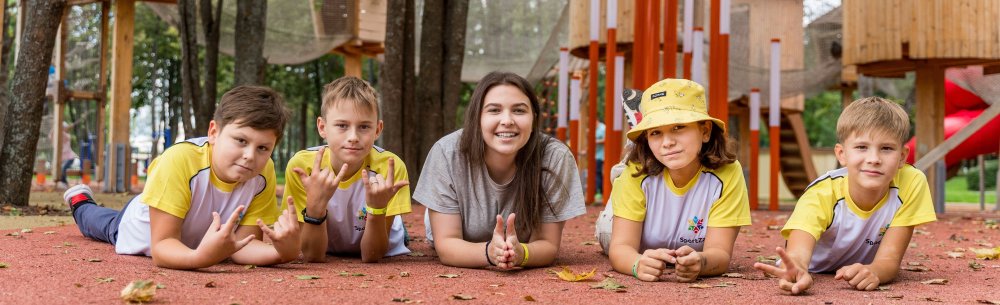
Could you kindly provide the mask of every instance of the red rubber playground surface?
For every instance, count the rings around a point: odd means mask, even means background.
[[[196,271],[179,271],[154,267],[150,258],[114,255],[112,246],[83,238],[74,225],[34,229],[30,232],[15,230],[0,231],[0,261],[8,266],[0,269],[0,304],[120,303],[119,293],[131,280],[150,279],[161,285],[150,303],[157,304],[232,304],[294,304],[335,303],[364,304],[401,302],[438,304],[442,303],[515,304],[544,303],[656,304],[673,303],[700,304],[884,304],[917,303],[973,304],[1000,300],[1000,261],[975,260],[969,249],[1000,245],[1000,231],[984,224],[985,220],[1000,218],[997,213],[957,212],[940,215],[938,222],[920,227],[903,262],[904,266],[918,263],[930,271],[900,271],[900,279],[875,292],[856,291],[829,275],[816,275],[816,283],[806,295],[791,296],[777,288],[775,281],[750,267],[759,256],[773,256],[773,248],[783,244],[780,233],[767,227],[783,224],[788,212],[753,212],[754,225],[744,229],[738,238],[730,272],[739,273],[743,278],[716,277],[698,280],[698,287],[672,281],[645,283],[613,271],[593,240],[593,222],[601,209],[591,206],[587,214],[567,223],[557,266],[566,266],[577,272],[597,270],[595,277],[582,282],[564,282],[551,273],[556,267],[507,272],[454,268],[439,265],[434,252],[424,240],[423,207],[415,204],[413,212],[405,217],[415,255],[394,257],[377,264],[364,264],[357,258],[335,258],[324,264],[293,264],[253,268],[227,263]],[[611,276],[626,287],[620,292],[590,287]],[[932,285],[920,283],[932,279],[948,279],[945,285]],[[949,251],[963,252],[965,257],[950,258]],[[454,295],[463,295],[473,300],[457,300]],[[297,278],[306,275],[319,277],[306,280]],[[459,275],[452,278],[438,276],[447,274]]]

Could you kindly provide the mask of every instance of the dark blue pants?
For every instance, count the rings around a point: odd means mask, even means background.
[[[596,189],[597,193],[601,193],[604,199],[609,198],[610,194],[603,194],[603,178],[604,180],[603,173],[603,160],[596,160],[596,171],[595,175],[596,185]]]
[[[81,233],[86,237],[112,244],[114,245],[117,241],[118,227],[121,221],[122,216],[132,200],[128,200],[130,201],[119,211],[104,207],[99,206],[96,204],[81,204],[72,214]]]
[[[75,159],[74,157],[73,159],[65,160],[62,165],[62,170],[60,173],[60,177],[58,177],[58,182],[68,183],[67,182],[67,171],[72,165]]]

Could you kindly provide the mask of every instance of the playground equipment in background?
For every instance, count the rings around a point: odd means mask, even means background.
[[[982,98],[946,78],[944,84],[945,97],[944,138],[948,139],[986,110],[990,106]],[[994,153],[1000,151],[1000,117],[995,117],[991,121],[974,133],[968,138],[953,149],[945,156],[945,166],[949,168],[963,160],[976,158],[978,155]],[[916,149],[915,150],[916,136],[905,144],[909,151],[906,162],[912,165],[915,161]]]

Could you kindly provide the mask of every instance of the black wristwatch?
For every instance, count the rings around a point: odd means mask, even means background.
[[[304,222],[309,224],[316,225],[322,225],[325,221],[326,220],[328,215],[324,215],[323,217],[319,218],[315,218],[308,216],[306,209],[307,208],[303,208],[302,213],[301,211],[303,218]]]

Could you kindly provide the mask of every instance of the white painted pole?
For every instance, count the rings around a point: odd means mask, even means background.
[[[569,114],[567,100],[568,102],[569,76],[568,65],[569,57],[568,48],[561,48],[559,56],[558,85],[558,109],[557,128],[566,128],[568,119],[567,115]]]
[[[691,73],[693,81],[707,88],[707,84],[705,81],[704,56],[703,51],[704,43],[703,32],[701,29],[697,29],[693,32],[692,39],[692,51],[693,55],[692,60],[692,66]]]
[[[606,27],[609,29],[613,29],[617,28],[617,24],[618,0],[607,0],[607,4],[606,8],[607,10],[606,17]]]
[[[694,0],[685,0],[684,4],[683,21],[683,40],[682,53],[692,53],[692,47],[694,14]]]
[[[781,64],[780,49],[780,41],[776,39],[773,39],[771,44],[770,71],[769,102],[769,126],[780,126],[780,68]]]
[[[750,115],[749,126],[751,131],[759,131],[760,123],[760,93],[756,88],[751,92],[750,99]],[[756,155],[751,157],[757,157]]]
[[[569,120],[579,120],[580,116],[580,108],[581,90],[580,86],[581,80],[575,78],[570,81],[570,92],[569,99],[570,97],[569,105],[570,103],[569,112]],[[578,145],[577,143],[573,143],[573,145]]]
[[[625,57],[622,55],[616,55],[615,60],[615,74],[614,78],[615,86],[614,96],[615,98],[613,131],[618,132],[622,131],[624,113],[623,115],[623,108],[622,91],[624,80],[624,75]]]

